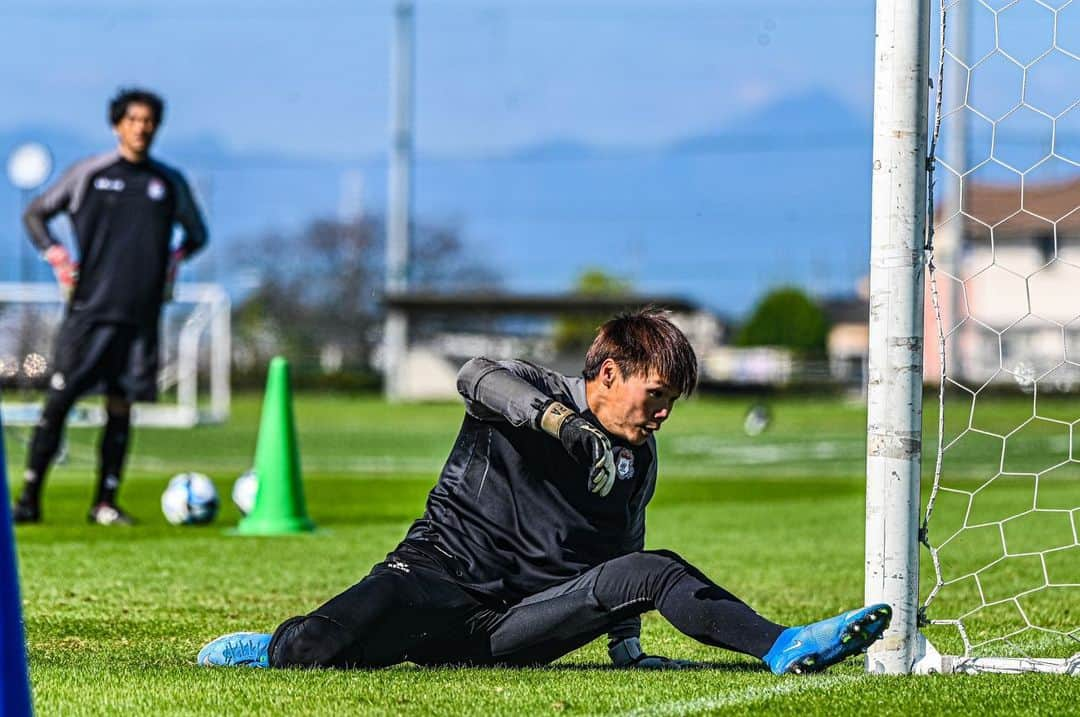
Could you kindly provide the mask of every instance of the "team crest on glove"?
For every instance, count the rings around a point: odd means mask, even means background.
[[[616,475],[621,480],[627,480],[633,477],[634,471],[634,457],[632,451],[624,447],[618,447],[615,453]]]

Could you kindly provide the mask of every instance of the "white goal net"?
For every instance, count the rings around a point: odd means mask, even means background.
[[[176,286],[174,299],[163,311],[159,349],[160,357],[158,384],[160,397],[157,404],[137,404],[132,412],[135,425],[184,427],[206,422],[219,422],[227,419],[230,407],[230,301],[223,288],[216,284],[182,283]],[[5,426],[33,425],[39,418],[43,393],[50,375],[55,333],[63,317],[64,307],[56,283],[0,282],[0,383],[3,387],[2,419]],[[74,425],[95,425],[104,422],[104,412],[100,400],[88,399],[77,404],[68,419]]]
[[[963,0],[942,3],[941,91],[937,117],[940,129],[933,172],[937,208],[933,218],[926,327],[926,377],[941,380],[935,471],[919,540],[923,543],[921,628],[928,641],[928,669],[1080,672],[1080,134],[1080,3],[1067,0]],[[926,448],[933,446],[934,434],[926,432]]]

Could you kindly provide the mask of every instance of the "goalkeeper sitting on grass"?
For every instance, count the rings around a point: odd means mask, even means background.
[[[375,668],[407,661],[423,665],[458,664],[523,666],[550,663],[606,633],[615,666],[650,668],[680,667],[688,663],[646,654],[639,643],[640,614],[655,609],[683,633],[706,644],[753,655],[777,673],[818,671],[866,648],[882,634],[892,614],[888,605],[873,605],[805,626],[787,627],[767,620],[674,552],[644,549],[645,509],[655,489],[657,470],[655,434],[669,417],[677,398],[691,394],[697,379],[697,359],[685,336],[658,310],[615,317],[603,325],[586,356],[582,379],[567,377],[522,361],[470,360],[457,377],[467,410],[460,432],[422,516],[399,545],[362,580],[307,615],[287,619],[273,634],[245,632],[218,637],[199,651],[198,664],[214,666]]]

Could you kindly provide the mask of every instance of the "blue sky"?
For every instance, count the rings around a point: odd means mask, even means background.
[[[647,145],[709,130],[776,97],[808,88],[827,89],[870,117],[873,3],[868,0],[781,1],[725,0],[417,0],[417,140],[421,151],[469,155],[563,137],[610,145]],[[0,42],[5,60],[0,66],[0,129],[47,124],[89,135],[104,132],[103,101],[119,84],[136,83],[158,88],[171,102],[166,132],[174,137],[213,134],[235,150],[269,149],[322,156],[363,155],[382,152],[386,146],[390,32],[393,3],[388,0],[327,0],[305,3],[270,0],[178,0],[169,3],[138,0],[7,0],[0,7]]]

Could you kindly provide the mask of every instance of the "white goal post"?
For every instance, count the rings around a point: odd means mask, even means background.
[[[876,17],[877,35],[875,51],[874,128],[872,185],[866,491],[866,564],[865,595],[867,603],[888,603],[893,609],[893,621],[884,636],[868,652],[868,671],[897,674],[910,672],[914,659],[918,609],[918,518],[920,501],[923,365],[923,247],[925,230],[929,29],[929,0],[878,0]]]
[[[1060,102],[1037,94],[1036,75],[1080,67],[1076,37],[1067,50],[1058,18],[1069,4],[1047,0],[940,0],[940,59],[930,67],[931,0],[878,0],[875,68],[866,476],[865,592],[866,603],[888,602],[895,610],[892,625],[867,654],[869,673],[1050,673],[1080,675],[1080,621],[1072,610],[1080,594],[1080,414],[1053,415],[1067,402],[1054,403],[1053,393],[1073,384],[1080,362],[1080,292],[1062,293],[1067,279],[1080,273],[1072,245],[1073,220],[1080,216],[1080,160],[1068,155],[1065,115],[1080,113],[1080,100],[1066,81]],[[940,371],[936,463],[923,520],[922,491],[924,356],[936,357]],[[965,38],[950,48],[946,30],[948,11],[966,2],[983,15],[992,37],[968,58]],[[1025,120],[1050,128],[1046,146],[1021,165],[1014,144]],[[995,66],[1015,77],[1016,95],[993,113],[983,108]],[[972,476],[942,468],[944,456],[980,457],[991,469]],[[987,137],[985,159],[967,157],[966,115],[978,120],[980,137]],[[947,59],[961,77],[956,106],[941,110]],[[943,116],[959,126],[947,160],[934,156]],[[938,218],[934,209],[934,167],[945,170],[949,208]],[[946,627],[958,633],[946,646],[959,654],[942,654],[923,633]],[[942,247],[940,268],[934,264],[934,224],[948,226],[953,242]],[[1011,197],[1000,185],[1015,186],[1015,206],[992,215],[987,197]],[[1047,27],[1045,47],[1032,45],[1026,33],[1040,22]],[[952,522],[935,520],[935,500],[947,504]],[[971,227],[986,244],[961,251]],[[1011,401],[1027,407],[1018,420],[1001,409]],[[929,104],[931,74],[936,77],[932,135]],[[934,579],[920,591],[920,555],[929,555],[921,573]],[[989,361],[972,361],[973,348],[989,348]],[[1005,29],[1006,24],[1023,14],[1020,35]],[[992,313],[1009,301],[1017,303],[1007,317]],[[974,602],[958,611],[956,594]],[[1029,496],[1005,510],[1004,501]],[[978,260],[986,265],[972,270],[964,266]],[[1057,534],[1038,533],[1052,523]]]
[[[181,283],[176,286],[173,300],[164,309],[159,351],[158,389],[162,396],[156,404],[135,404],[132,421],[140,426],[188,427],[203,423],[216,423],[226,421],[230,412],[231,306],[228,295],[221,285],[207,283]],[[0,282],[0,374],[8,381],[25,371],[32,379],[35,363],[45,370],[52,355],[52,340],[63,314],[63,303],[56,283]],[[1,407],[4,426],[34,425],[40,416],[41,401],[9,401],[13,392],[8,392]],[[69,416],[70,425],[102,425],[105,411],[96,402],[78,404]],[[21,341],[14,335],[23,330],[34,338],[30,341]],[[200,375],[205,377],[205,386],[200,385]]]

